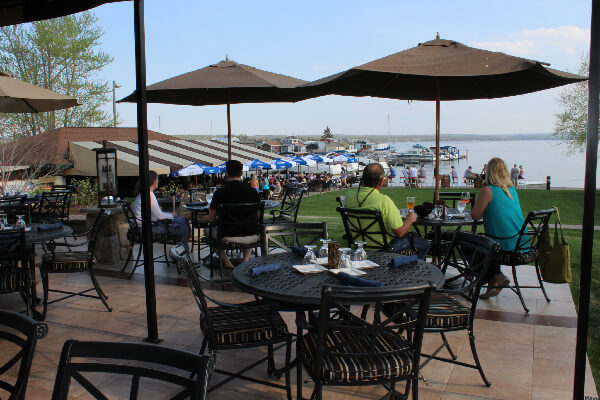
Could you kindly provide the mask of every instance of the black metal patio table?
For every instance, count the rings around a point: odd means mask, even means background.
[[[338,285],[342,284],[333,274],[326,272],[307,274],[302,274],[296,271],[291,265],[303,264],[303,257],[288,252],[284,253],[277,253],[252,259],[237,266],[232,274],[232,283],[243,291],[280,303],[311,307],[320,305],[321,289],[325,284]],[[392,253],[368,252],[368,259],[377,263],[378,267],[363,269],[366,274],[361,278],[383,282],[385,287],[399,287],[431,282],[439,289],[445,280],[438,266],[422,261],[417,261],[411,264],[394,268],[389,266],[392,259],[400,255]],[[249,276],[249,270],[253,267],[275,263],[281,264],[283,268],[256,276]]]
[[[237,266],[232,273],[232,283],[240,289],[248,293],[279,303],[285,308],[292,306],[296,314],[296,322],[300,319],[305,311],[317,309],[320,303],[322,286],[327,285],[343,285],[334,275],[325,271],[320,273],[302,274],[295,270],[292,266],[304,263],[302,257],[289,252],[272,254],[252,259]],[[362,278],[382,282],[385,287],[399,287],[431,282],[436,288],[440,288],[444,282],[444,277],[441,271],[436,265],[419,260],[409,264],[397,267],[390,267],[391,260],[399,255],[394,253],[368,252],[368,259],[377,263],[378,267],[363,269],[367,273]],[[276,271],[266,272],[256,276],[249,276],[250,268],[279,262],[282,267]],[[302,380],[302,368],[297,368],[297,381],[300,388]],[[297,358],[291,365],[298,363]]]
[[[42,230],[40,231],[38,228],[47,224],[34,223],[30,225],[31,230],[26,232],[26,241],[28,246],[32,246],[35,244],[49,241],[62,238],[70,235],[73,233],[73,229],[69,226],[65,225],[56,229]]]

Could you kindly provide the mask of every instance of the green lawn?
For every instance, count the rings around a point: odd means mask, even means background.
[[[519,189],[520,202],[524,215],[531,210],[538,210],[556,206],[560,209],[562,224],[581,225],[583,214],[583,190],[531,190]],[[588,355],[598,391],[600,392],[600,252],[596,251],[593,257],[591,291],[588,349]],[[341,220],[335,210],[338,204],[335,200],[336,196],[349,195],[347,190],[308,196],[303,199],[299,214],[299,222],[315,222],[315,218],[305,218],[301,216],[322,216],[331,218],[323,218],[327,223],[330,238],[340,241],[343,231]],[[576,307],[578,302],[580,263],[581,230],[564,230],[565,238],[569,243],[571,248],[573,273],[573,281],[570,286]],[[433,189],[384,188],[382,192],[390,196],[398,206],[405,207],[406,196],[415,196],[417,204],[427,201],[431,201],[433,197]],[[596,201],[595,225],[600,225],[600,197],[597,192]],[[600,232],[596,232],[594,238],[594,249],[600,248]]]
[[[554,190],[548,191],[536,189],[520,189],[518,192],[521,206],[525,216],[528,211],[544,209],[554,206],[559,207],[562,223],[567,224],[576,224],[580,225],[583,217],[583,190]],[[335,209],[338,205],[335,200],[336,196],[348,195],[348,192],[355,193],[354,189],[339,191],[329,192],[318,195],[313,195],[303,198],[299,215],[324,216],[337,216]],[[384,188],[381,192],[390,196],[398,206],[405,208],[406,196],[415,196],[417,204],[427,201],[431,202],[433,198],[433,188],[414,189],[394,188]],[[600,226],[600,196],[596,195],[596,203],[595,224]],[[443,191],[462,191],[456,189],[446,190]],[[479,189],[470,189],[470,191],[479,191]]]

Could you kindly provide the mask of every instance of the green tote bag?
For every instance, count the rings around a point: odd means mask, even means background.
[[[555,220],[554,239],[552,244],[550,237],[549,226],[546,226],[541,238],[539,249],[539,261],[542,278],[545,282],[561,284],[572,282],[572,275],[570,253],[570,249],[569,245],[565,240],[563,234],[558,207],[554,207],[556,211]]]

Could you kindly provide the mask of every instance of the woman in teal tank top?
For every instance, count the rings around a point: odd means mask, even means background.
[[[487,164],[486,184],[480,192],[476,203],[471,212],[473,218],[478,219],[483,217],[485,233],[499,243],[504,251],[514,251],[518,234],[524,221],[517,192],[513,185],[506,165],[501,158],[492,158]],[[489,298],[497,295],[501,289],[508,286],[509,280],[501,271],[499,264],[492,264],[488,273],[488,291],[480,297]],[[495,239],[500,237],[508,239]]]

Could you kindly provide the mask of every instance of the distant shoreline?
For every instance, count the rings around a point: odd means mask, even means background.
[[[530,140],[560,140],[551,133],[543,133],[541,134],[442,134],[441,139],[445,142],[480,141],[507,141]],[[338,135],[334,134],[334,138],[342,140],[355,140],[362,139],[377,143],[408,142],[413,143],[434,141],[434,135],[368,135]],[[259,141],[281,140],[288,135],[248,135],[237,138],[246,141],[250,140]],[[190,140],[209,139],[223,136],[216,135],[212,137],[209,135],[172,135],[179,138]],[[304,140],[319,140],[321,136],[313,135],[294,135]]]

